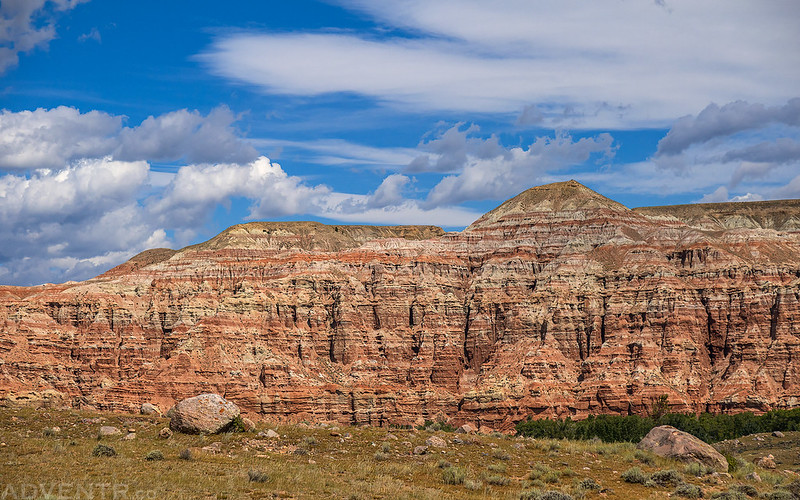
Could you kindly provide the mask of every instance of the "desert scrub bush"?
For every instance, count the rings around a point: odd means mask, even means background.
[[[761,478],[764,483],[769,484],[773,486],[777,486],[783,483],[785,479],[784,476],[777,473],[766,470],[759,473]]]
[[[424,424],[417,426],[417,430],[426,430],[430,432],[442,431],[447,432],[453,432],[457,429],[455,427],[445,421],[439,421],[435,422],[430,420],[425,420]]]
[[[659,486],[676,486],[683,482],[683,476],[677,471],[673,469],[666,470],[660,470],[653,472],[648,479]]]
[[[301,447],[299,447],[295,449],[293,453],[294,455],[303,456],[308,455],[309,453],[308,449]]]
[[[539,480],[548,474],[555,472],[552,468],[545,464],[537,462],[533,464],[532,469],[528,475],[529,479],[534,480]]]
[[[701,477],[710,473],[711,469],[698,462],[691,462],[685,466],[684,471],[686,474],[691,475],[697,477]]]
[[[680,483],[676,488],[672,494],[674,496],[693,499],[701,498],[703,495],[701,488],[695,485],[690,484],[686,483]]]
[[[265,483],[269,481],[269,476],[265,473],[261,471],[257,470],[248,470],[248,478],[250,482]]]
[[[145,455],[145,460],[148,461],[159,461],[164,459],[164,456],[162,452],[158,450],[152,450]]]
[[[192,460],[192,453],[190,449],[186,448],[179,453],[179,459],[188,461]]]
[[[448,461],[444,459],[440,459],[437,463],[437,467],[441,469],[445,469],[452,466],[452,464]]]
[[[307,436],[302,439],[301,443],[306,447],[313,447],[318,445],[318,440],[313,436]]]
[[[555,490],[543,491],[536,489],[530,490],[523,491],[520,495],[520,500],[573,500],[573,496],[563,492]]]
[[[501,486],[505,486],[511,483],[508,477],[494,474],[496,475],[490,475],[485,477],[485,482],[492,485]]]
[[[466,478],[466,471],[458,467],[451,466],[444,469],[442,473],[442,479],[445,484],[451,484],[456,485],[463,484]]]
[[[748,500],[748,497],[742,493],[734,491],[729,490],[727,491],[714,493],[710,498],[713,500]]]
[[[655,458],[653,454],[649,452],[642,450],[638,449],[634,451],[634,458],[643,464],[652,466],[655,462]]]
[[[766,500],[795,500],[797,497],[790,492],[785,490],[778,490],[764,494],[762,498]]]
[[[469,479],[465,479],[463,483],[464,488],[470,491],[475,491],[480,490],[483,486],[483,485],[482,481],[478,480]]]
[[[625,482],[637,484],[644,484],[649,480],[648,476],[638,467],[632,467],[627,470],[621,474],[621,477]]]
[[[385,442],[381,446],[381,451],[385,453],[387,453],[391,451],[391,446],[390,444]]]
[[[734,485],[729,488],[729,490],[741,493],[749,497],[757,497],[759,494],[758,490],[752,485],[738,484],[739,485]]]
[[[390,458],[388,454],[380,451],[377,451],[373,456],[374,460],[377,461],[386,461]]]
[[[114,448],[107,445],[99,444],[95,446],[92,452],[92,456],[99,457],[112,457],[116,456],[116,452]]]
[[[53,437],[57,435],[57,431],[50,427],[45,427],[42,432],[43,437]]]
[[[600,490],[601,488],[600,484],[592,478],[586,478],[578,483],[578,489],[585,491],[593,491]]]
[[[240,433],[246,431],[246,426],[243,421],[241,416],[236,416],[228,425],[224,432],[229,433]]]
[[[487,469],[491,472],[500,473],[506,473],[507,469],[507,465],[500,463],[502,464],[490,464]]]
[[[511,459],[511,455],[504,451],[499,449],[495,449],[492,454],[493,458],[501,460],[506,461]]]

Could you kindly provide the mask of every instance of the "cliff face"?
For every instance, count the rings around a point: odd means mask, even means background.
[[[444,418],[505,429],[529,415],[582,417],[590,413],[645,413],[659,395],[666,394],[674,411],[738,411],[800,406],[800,233],[759,228],[709,229],[688,225],[672,214],[632,211],[572,181],[530,189],[485,215],[460,234],[429,227],[326,226],[315,223],[254,223],[234,226],[208,242],[179,250],[152,250],[87,282],[22,288],[0,286],[0,396],[7,401],[48,399],[60,403],[129,411],[147,400],[168,407],[178,398],[216,391],[258,417],[293,420],[309,418],[378,425]]]

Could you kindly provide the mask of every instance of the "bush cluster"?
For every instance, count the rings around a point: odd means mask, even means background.
[[[595,416],[591,415],[584,420],[560,419],[543,419],[522,421],[515,427],[519,435],[537,438],[588,440],[596,437],[605,442],[638,442],[654,427],[661,425],[670,425],[693,435],[706,442],[711,443],[757,433],[800,430],[800,408],[791,410],[773,410],[759,416],[748,412],[733,415],[704,413],[698,416],[672,413],[663,414],[657,418],[635,416],[601,415]]]

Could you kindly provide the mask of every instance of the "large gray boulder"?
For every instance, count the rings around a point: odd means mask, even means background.
[[[216,394],[204,394],[185,399],[176,404],[170,420],[170,428],[175,431],[190,434],[213,434],[225,431],[230,427],[235,419],[240,416],[240,410],[236,405]]]
[[[727,472],[728,464],[724,456],[707,443],[692,435],[670,426],[665,425],[653,428],[638,444],[637,448],[650,451],[657,455],[686,462],[697,462],[721,472]]]

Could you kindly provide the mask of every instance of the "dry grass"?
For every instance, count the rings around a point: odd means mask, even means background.
[[[262,439],[256,435],[268,426],[258,424],[256,431],[212,436],[175,435],[167,440],[157,436],[168,420],[140,415],[94,414],[72,411],[0,408],[0,494],[11,487],[19,499],[21,488],[37,488],[34,498],[58,496],[57,486],[72,488],[61,496],[101,498],[100,491],[125,490],[127,498],[216,499],[302,498],[386,499],[421,498],[480,498],[519,499],[522,492],[536,488],[561,491],[577,498],[665,498],[675,487],[651,487],[623,482],[620,474],[634,465],[647,474],[670,468],[684,470],[684,465],[635,452],[633,445],[524,439],[501,436],[466,436],[449,433],[398,429],[342,428],[335,432],[323,427],[295,426],[268,427],[279,431],[280,439]],[[708,482],[709,476],[699,477],[688,473],[684,480],[701,486],[707,495],[747,481],[718,475],[715,485]],[[115,436],[96,440],[100,424],[136,429],[136,439],[127,441]],[[412,450],[433,434],[446,439],[448,446],[421,456],[413,455]],[[116,457],[96,457],[91,454],[98,444],[114,447]],[[752,485],[761,492],[771,491],[772,486],[766,482]],[[459,473],[444,481],[443,472],[449,467]],[[462,445],[451,442],[457,436],[465,441]],[[387,441],[388,431],[400,439]],[[59,432],[46,431],[54,426],[62,428]],[[145,459],[160,454],[164,460]],[[94,487],[94,497],[84,494]],[[102,417],[103,423],[86,419]],[[779,482],[770,476],[770,483]]]

